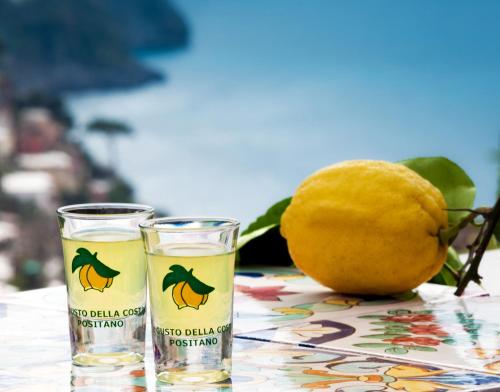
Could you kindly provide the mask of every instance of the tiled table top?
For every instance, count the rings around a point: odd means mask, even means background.
[[[233,359],[233,375],[231,383],[197,386],[191,389],[156,383],[150,344],[145,364],[140,366],[84,369],[71,366],[67,327],[66,294],[64,286],[15,294],[0,300],[0,391],[77,391],[81,392],[110,391],[171,391],[182,390],[215,391],[302,391],[329,390],[341,392],[390,391],[425,392],[500,390],[500,297],[490,296],[482,289],[473,286],[462,298],[454,298],[452,288],[425,284],[413,293],[399,298],[367,299],[338,295],[322,287],[293,269],[267,269],[263,271],[241,270],[235,278],[235,339]]]

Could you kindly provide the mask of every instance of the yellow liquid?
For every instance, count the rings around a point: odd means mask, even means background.
[[[154,333],[160,328],[164,334],[175,336],[188,336],[192,338],[209,334],[211,327],[215,333],[220,333],[221,328],[226,328],[231,321],[232,311],[234,264],[235,252],[226,252],[223,247],[209,244],[176,244],[157,247],[154,254],[148,254],[148,271],[150,296]],[[198,309],[188,306],[180,308],[173,298],[174,284],[163,291],[162,284],[165,275],[171,272],[170,267],[174,265],[182,266],[187,271],[192,270],[193,276],[205,284],[214,288],[208,295],[205,303],[199,305]]]
[[[134,232],[118,231],[87,231],[74,234],[71,239],[62,238],[66,280],[69,294],[68,299],[71,312],[76,316],[92,319],[121,318],[135,315],[144,309],[146,298],[146,267],[145,254],[142,241],[138,234]],[[97,251],[97,258],[105,265],[121,273],[114,277],[110,287],[104,288],[102,292],[95,289],[85,290],[80,280],[80,267],[72,273],[72,262],[79,248],[86,248],[93,254]]]

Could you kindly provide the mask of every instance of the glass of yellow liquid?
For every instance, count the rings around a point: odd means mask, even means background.
[[[239,226],[239,222],[233,219],[217,218],[161,218],[146,221],[140,224],[147,256],[149,288],[151,307],[152,331],[156,374],[159,381],[174,384],[212,383],[228,379],[231,375],[233,288],[235,253]]]
[[[62,243],[68,298],[69,324],[73,363],[82,366],[107,366],[131,364],[141,362],[144,357],[146,298],[146,264],[144,248],[138,224],[153,216],[154,212],[153,207],[132,204],[102,203],[74,205],[62,207],[57,210]]]

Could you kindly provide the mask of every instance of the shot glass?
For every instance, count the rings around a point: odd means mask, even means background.
[[[222,218],[162,218],[149,220],[140,224],[147,256],[153,343],[156,374],[159,381],[175,384],[213,383],[228,379],[231,375],[233,290],[235,251],[239,225],[238,220]]]
[[[73,205],[62,207],[57,210],[64,257],[65,274],[67,285],[70,335],[73,363],[80,366],[119,365],[136,363],[142,361],[144,356],[146,298],[146,258],[138,224],[154,215],[153,207],[131,204],[104,203]]]

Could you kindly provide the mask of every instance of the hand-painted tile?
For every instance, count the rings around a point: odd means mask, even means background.
[[[326,288],[307,276],[297,269],[284,267],[278,268],[249,269],[248,268],[237,270],[235,278],[235,284],[246,282],[250,286],[260,285],[265,286],[280,285],[284,285],[287,290],[298,290],[302,293],[307,292],[309,288],[315,291],[324,291],[332,293],[330,289]],[[454,298],[453,294],[455,290],[454,287],[432,284],[424,284],[415,290],[423,302],[443,302]],[[487,292],[475,283],[471,283],[462,297],[487,295]]]
[[[398,308],[404,304],[428,304],[452,301],[456,298],[453,294],[454,288],[432,284],[424,284],[412,292],[392,297],[382,298],[378,297],[366,298],[338,294],[318,284],[294,270],[288,269],[285,273],[278,269],[270,273],[266,272],[246,271],[239,272],[235,280],[235,326],[234,331],[238,334],[293,324],[301,321],[319,319],[334,319],[340,317],[354,316],[390,307]],[[475,287],[468,290],[465,296],[477,296],[486,294],[481,288]],[[303,282],[297,285],[294,281]],[[278,279],[285,276],[287,279]]]
[[[434,391],[480,390],[484,388],[494,388],[500,386],[500,376],[431,365],[414,363],[408,360],[398,360],[367,354],[357,354],[325,349],[313,349],[281,344],[250,341],[242,339],[235,339],[233,362],[233,374],[231,380],[215,384],[198,384],[194,386],[171,385],[155,382],[153,365],[151,355],[147,356],[145,365],[90,368],[71,367],[68,362],[61,364],[41,363],[11,370],[8,374],[0,370],[0,386],[4,392],[47,391],[101,392],[112,391],[207,391],[239,391],[266,392],[271,390],[282,391],[311,391],[329,389],[348,392],[371,391],[404,391],[411,392]]]
[[[500,374],[500,319],[494,309],[500,309],[500,297],[476,297],[435,304],[424,304],[408,303],[405,307],[380,309],[375,312],[360,314],[354,316],[318,319],[312,318],[304,322],[243,334],[249,338],[298,344],[313,347],[334,348],[358,351],[404,358],[447,366],[453,366]]]
[[[357,332],[356,328],[352,325],[337,321],[329,320],[314,320],[278,327],[238,335],[238,337],[263,341],[268,341],[276,343],[282,342],[287,343],[296,344],[303,347],[322,347],[329,348],[334,347],[336,340],[343,339],[349,337]]]
[[[500,297],[479,297],[458,300],[444,303],[390,310],[384,313],[358,316],[358,320],[370,323],[358,329],[365,331],[357,336],[358,341],[350,342],[354,348],[402,356],[410,356],[414,359],[492,372],[500,374],[498,363],[497,351],[500,347],[500,319],[494,309],[500,310]],[[354,322],[354,320],[343,320],[347,322]],[[346,340],[342,345],[347,344]]]
[[[157,385],[157,391],[267,391],[311,391],[329,389],[348,392],[373,391],[402,391],[412,392],[433,391],[478,390],[484,387],[494,387],[500,385],[500,376],[420,364],[374,356],[349,353],[332,350],[311,349],[274,343],[252,342],[235,339],[234,369],[231,382],[224,382],[214,385],[196,385],[196,387]]]
[[[332,389],[339,391],[419,391],[478,390],[499,387],[500,349],[498,338],[498,321],[499,299],[485,297],[454,299],[451,288],[423,284],[413,296],[376,300],[335,294],[292,269],[276,269],[263,274],[251,271],[236,278],[235,321],[251,331],[243,334],[250,339],[277,340],[279,344],[235,338],[232,382],[191,388],[155,385],[154,368],[150,347],[151,337],[147,336],[147,356],[144,369],[115,367],[94,369],[71,368],[69,342],[67,331],[66,292],[63,287],[22,293],[0,300],[0,390],[5,391],[89,391],[145,390],[147,382],[151,391],[193,390],[214,391],[284,391]],[[365,343],[381,343],[387,346],[361,347]],[[301,346],[282,344],[298,342]],[[481,295],[478,290],[468,296]],[[415,347],[437,348],[435,351]],[[266,329],[255,331],[262,324]],[[399,350],[386,352],[396,346]]]

